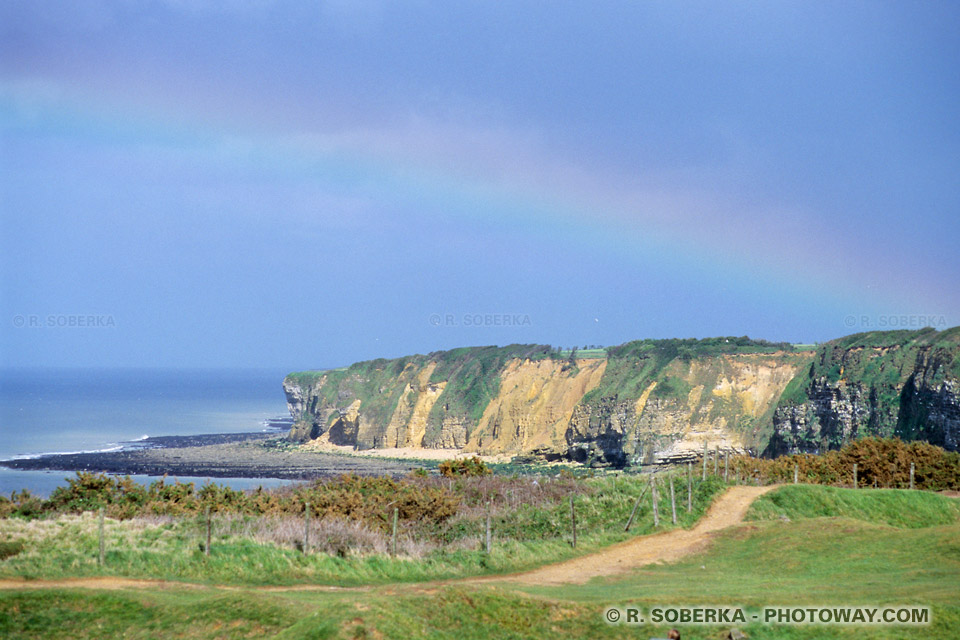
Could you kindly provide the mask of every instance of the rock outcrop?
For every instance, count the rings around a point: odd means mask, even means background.
[[[566,435],[570,457],[574,460],[615,465],[679,462],[696,459],[702,453],[705,442],[713,450],[738,453],[756,450],[768,433],[762,427],[768,422],[782,391],[809,357],[809,353],[776,352],[710,355],[693,358],[674,358],[663,368],[652,367],[645,377],[640,394],[631,393],[628,383],[608,387],[606,395],[586,398],[575,410]]]
[[[571,460],[613,466],[683,462],[701,456],[705,442],[712,450],[772,455],[837,448],[852,439],[869,435],[922,439],[955,450],[960,437],[960,327],[939,333],[933,330],[867,333],[850,336],[804,351],[788,345],[738,338],[638,341],[607,349],[605,357],[575,359],[542,345],[467,348],[397,359],[362,362],[342,369],[292,374],[283,382],[289,410],[295,421],[289,437],[302,443],[320,438],[359,449],[407,447]]]
[[[938,333],[929,329],[917,332],[901,331],[860,334],[829,343],[822,347],[804,375],[798,377],[784,394],[773,416],[773,433],[765,452],[771,456],[799,452],[814,453],[838,448],[850,440],[865,436],[898,437],[908,440],[920,439],[956,451],[960,427],[960,404],[957,393],[960,377],[960,328]]]

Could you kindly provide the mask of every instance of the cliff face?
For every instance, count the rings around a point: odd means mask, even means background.
[[[769,434],[764,428],[782,391],[811,355],[806,353],[754,353],[707,355],[687,358],[675,357],[662,367],[656,360],[659,354],[628,353],[611,355],[611,361],[617,358],[634,360],[624,364],[630,374],[611,378],[604,389],[586,397],[575,410],[566,434],[570,455],[574,460],[600,462],[615,465],[689,460],[701,453],[705,442],[724,451],[753,451]]]
[[[924,439],[955,450],[960,436],[960,330],[860,334],[821,345],[816,351],[797,351],[789,345],[735,338],[636,341],[608,349],[605,357],[573,360],[541,345],[469,348],[390,360],[365,361],[343,369],[292,374],[283,383],[294,423],[290,437],[301,442],[319,439],[357,448],[411,447],[455,449],[484,454],[515,454],[615,466],[693,459],[705,444],[725,450],[773,454],[836,448],[854,437],[877,435]]]
[[[499,392],[502,374],[512,361],[545,360],[550,352],[550,347],[535,345],[512,345],[507,347],[467,348],[390,360],[384,359],[358,363],[344,369],[290,374],[283,383],[288,405],[295,422],[290,434],[292,439],[303,442],[322,437],[336,444],[353,446],[359,449],[391,447],[413,447],[462,449],[481,424],[486,408]]]
[[[478,427],[471,435],[466,450],[486,454],[517,453],[531,453],[548,457],[558,457],[567,451],[565,436],[573,411],[584,395],[598,384],[606,367],[605,359],[579,360],[574,368],[568,361],[547,359],[539,361],[512,360],[501,374],[500,392],[485,410]]]
[[[955,451],[960,434],[960,404],[958,400],[960,373],[960,327],[939,333],[932,330],[858,334],[823,345],[803,376],[798,376],[784,393],[773,416],[773,433],[765,452],[769,455],[802,452],[815,452],[838,448],[847,441],[864,436],[900,437],[908,440],[921,439]]]

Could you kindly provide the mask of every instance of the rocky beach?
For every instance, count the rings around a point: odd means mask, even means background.
[[[111,474],[189,476],[220,478],[274,478],[292,480],[306,480],[349,473],[387,475],[402,475],[419,466],[415,460],[399,461],[381,458],[349,455],[305,449],[293,446],[275,433],[234,433],[184,436],[168,436],[152,437],[137,443],[137,447],[118,451],[44,455],[35,457],[0,461],[0,465],[13,469],[104,472]]]

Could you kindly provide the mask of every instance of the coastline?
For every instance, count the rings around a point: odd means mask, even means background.
[[[337,445],[330,442],[323,434],[320,438],[298,446],[299,450],[306,451],[312,451],[341,456],[395,460],[409,460],[413,462],[439,462],[458,459],[477,457],[486,463],[504,463],[512,461],[513,455],[483,455],[458,449],[427,449],[415,447],[356,449],[348,445]]]
[[[138,447],[115,451],[54,454],[0,461],[0,466],[20,470],[64,471],[69,472],[87,471],[122,475],[175,476],[191,476],[217,478],[233,478],[305,480],[351,473],[366,475],[403,475],[422,465],[413,459],[401,461],[367,456],[352,456],[329,452],[305,450],[288,446],[278,437],[279,433],[250,433],[210,434],[179,436],[157,436],[135,443]]]

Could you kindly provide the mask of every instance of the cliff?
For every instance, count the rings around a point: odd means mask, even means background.
[[[390,447],[464,448],[481,423],[488,405],[499,395],[502,375],[508,363],[546,360],[552,352],[550,347],[538,345],[511,345],[506,347],[486,347],[466,348],[390,360],[382,359],[358,363],[343,369],[289,374],[283,383],[288,406],[295,422],[290,434],[294,440],[305,441],[323,437],[335,444],[351,445],[359,449]]]
[[[686,460],[697,456],[706,441],[713,448],[739,452],[754,451],[770,437],[769,423],[777,401],[787,385],[812,356],[812,352],[796,352],[788,345],[770,345],[742,339],[726,338],[700,341],[666,340],[632,342],[609,350],[606,374],[598,386],[585,395],[574,411],[566,436],[569,458],[585,462],[598,462],[619,466],[628,464]]]
[[[604,357],[574,359],[540,344],[466,348],[388,360],[361,362],[342,369],[294,373],[284,380],[288,406],[295,421],[290,437],[298,441],[323,440],[360,449],[394,447],[454,449],[485,454],[509,454],[616,466],[693,459],[707,442],[724,450],[773,454],[834,448],[863,435],[898,435],[906,439],[923,439],[956,450],[960,417],[960,327],[946,331],[880,332],[850,336],[807,350],[744,338],[715,338],[703,340],[639,340],[605,350]]]
[[[874,332],[853,335],[823,344],[803,375],[797,376],[786,389],[773,415],[773,432],[765,452],[770,456],[798,452],[815,452],[838,448],[846,442],[864,436],[899,437],[906,440],[923,440],[956,451],[960,429],[960,326],[940,333],[934,330]]]

